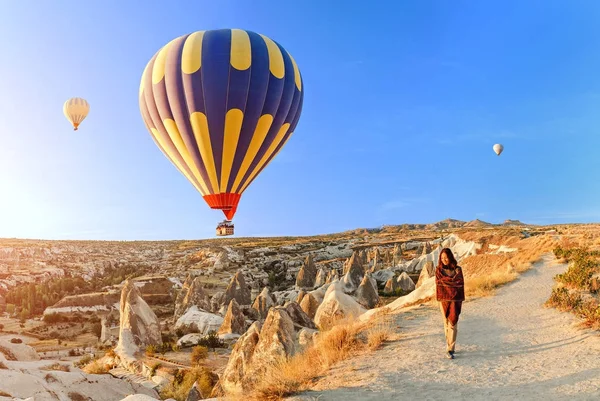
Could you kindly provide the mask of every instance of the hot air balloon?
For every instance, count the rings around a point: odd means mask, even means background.
[[[233,233],[232,221],[242,194],[284,146],[296,128],[302,110],[303,96],[303,81],[297,65],[291,55],[280,45],[266,36],[249,31],[234,29],[221,29],[195,32],[174,39],[159,50],[148,63],[142,75],[139,93],[140,110],[145,124],[157,146],[164,154],[200,193],[211,208],[222,210],[226,218],[217,229],[217,235],[229,235]]]
[[[66,101],[63,106],[63,111],[67,119],[70,121],[74,128],[74,130],[78,130],[78,127],[81,123],[86,117],[89,112],[90,106],[86,100],[78,97],[74,97]]]
[[[503,151],[504,148],[503,145],[499,144],[495,144],[493,147],[494,152],[499,156]]]

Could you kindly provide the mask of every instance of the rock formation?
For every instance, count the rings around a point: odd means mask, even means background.
[[[175,308],[175,318],[178,318],[186,312],[191,306],[195,305],[200,309],[211,311],[211,306],[210,297],[205,291],[202,285],[199,276],[193,279],[189,275],[184,283],[182,289],[177,298]]]
[[[136,353],[144,349],[149,345],[158,345],[162,344],[160,323],[156,315],[148,305],[142,298],[139,291],[135,285],[131,280],[127,280],[121,292],[120,309],[120,322],[119,341],[115,351],[122,357],[133,359]]]
[[[317,310],[320,304],[318,300],[313,296],[315,295],[309,293],[309,294],[305,295],[300,303],[300,306],[305,313],[312,319],[314,319]]]
[[[314,287],[319,287],[325,284],[326,283],[327,275],[327,274],[323,268],[320,268],[317,273],[316,278],[314,283]]]
[[[341,280],[344,284],[344,291],[347,293],[353,293],[357,289],[361,282],[364,275],[364,269],[362,265],[361,265],[357,256],[353,255],[347,263],[347,267],[345,275]]]
[[[308,255],[305,260],[302,266],[297,275],[296,280],[296,287],[300,289],[302,288],[309,289],[314,288],[317,274],[317,270],[315,265],[313,259],[312,255]]]
[[[331,284],[326,293],[323,301],[317,310],[314,321],[317,326],[322,330],[325,330],[331,327],[337,320],[349,317],[356,317],[365,312],[366,310],[352,297],[343,292],[343,282],[336,282]]]
[[[181,329],[185,332],[195,332],[205,336],[211,331],[218,331],[222,324],[224,319],[221,316],[199,309],[194,305],[187,310],[185,314],[180,317],[175,324],[175,329]]]
[[[251,305],[251,291],[247,284],[241,271],[238,271],[235,275],[231,280],[225,292],[224,298],[221,306],[225,305],[229,305],[229,302],[233,299],[235,299],[239,305]]]
[[[259,319],[265,319],[268,313],[268,311],[271,307],[275,306],[277,302],[274,296],[269,291],[268,287],[265,287],[259,295],[255,299],[252,305],[252,309],[256,310],[259,315]]]
[[[363,279],[355,294],[357,302],[367,309],[372,309],[378,304],[379,300],[379,294],[378,296],[376,285],[374,285],[372,280],[367,273]]]
[[[235,299],[232,299],[229,304],[223,321],[219,329],[218,334],[243,334],[246,330],[247,326],[245,317],[241,310],[239,305]]]
[[[234,347],[228,363],[219,381],[219,386],[229,393],[239,393],[247,389],[267,368],[280,360],[294,355],[299,348],[297,344],[297,329],[303,330],[298,321],[294,321],[294,317],[298,318],[297,312],[299,308],[292,303],[287,308],[281,307],[271,308],[263,324],[256,322],[240,337]]]
[[[398,278],[397,279],[398,285],[401,290],[405,293],[412,291],[415,289],[415,285],[413,281],[408,275],[406,272],[402,272]]]
[[[416,288],[420,287],[423,282],[429,278],[434,276],[435,274],[435,270],[434,263],[431,261],[427,261],[429,262],[426,262],[419,276],[417,283],[415,287]]]

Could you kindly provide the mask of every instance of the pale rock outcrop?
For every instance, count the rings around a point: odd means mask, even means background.
[[[140,384],[127,382],[113,377],[109,375],[87,374],[77,369],[71,368],[71,372],[46,370],[44,367],[55,364],[69,366],[70,362],[48,360],[38,361],[6,361],[0,353],[0,361],[4,367],[0,371],[0,399],[5,400],[51,401],[58,400],[82,400],[109,401],[122,400],[130,394],[135,393],[140,397],[144,396],[151,400],[159,400],[159,396],[155,391]]]
[[[383,259],[379,248],[377,247],[375,250],[373,260],[373,267],[380,265],[383,265],[385,263],[384,259]],[[381,266],[381,267],[382,268],[384,266]]]
[[[358,288],[355,295],[357,302],[367,309],[373,308],[378,304],[379,300],[379,296],[377,292],[377,288],[376,283],[374,286],[373,280],[366,273]]]
[[[296,301],[299,305],[300,304],[302,300],[307,293],[305,290],[300,290],[297,297]]]
[[[348,261],[347,268],[345,275],[341,281],[344,285],[344,291],[347,293],[353,293],[357,289],[361,282],[364,275],[364,269],[355,255],[353,255],[351,259]]]
[[[327,274],[323,268],[320,268],[317,273],[316,278],[314,283],[314,287],[319,287],[325,284],[326,282]]]
[[[259,316],[259,319],[265,319],[267,315],[270,308],[276,305],[277,301],[275,297],[271,294],[269,289],[266,286],[259,295],[255,299],[252,305],[252,309],[256,310]]]
[[[300,306],[305,313],[312,319],[314,319],[317,310],[320,304],[311,292],[304,297],[300,303]]]
[[[296,329],[298,330],[303,328],[317,329],[311,317],[295,302],[292,302],[285,307],[285,308],[293,322]]]
[[[212,312],[220,311],[218,310],[223,306],[225,299],[225,292],[223,291],[219,291],[215,293],[214,293],[212,297],[211,296],[210,304],[211,306],[209,310]]]
[[[218,334],[243,334],[246,330],[247,326],[245,317],[241,310],[239,305],[235,299],[232,299],[229,304],[223,321],[218,331]]]
[[[251,291],[247,284],[243,275],[239,270],[231,280],[225,292],[223,303],[219,306],[228,305],[231,300],[235,299],[239,305],[251,305]]]
[[[264,371],[267,367],[285,358],[293,356],[298,349],[296,328],[303,329],[294,318],[298,318],[298,311],[297,304],[293,303],[285,307],[275,307],[270,309],[262,327],[260,322],[255,322],[239,340],[234,347],[228,363],[219,381],[219,387],[230,393],[239,393],[247,389]]]
[[[188,329],[204,335],[208,335],[210,331],[218,331],[224,321],[223,317],[200,309],[194,305],[188,309],[188,311],[177,320],[175,324],[175,329]]]
[[[138,289],[131,280],[127,280],[122,290],[120,304],[120,322],[119,341],[115,350],[122,359],[130,360],[135,358],[135,354],[149,345],[158,345],[162,344],[160,323],[155,313],[142,298]]]
[[[372,273],[371,277],[376,281],[377,285],[385,285],[386,282],[391,278],[395,276],[395,275],[394,271],[387,269],[383,269],[385,270],[380,270],[376,272]]]
[[[417,282],[415,288],[416,288],[420,287],[423,282],[428,279],[435,276],[435,270],[434,263],[431,261],[427,261],[429,262],[426,262],[420,274]]]
[[[373,264],[371,268],[368,270],[371,272],[375,272],[384,268],[384,264],[381,259],[380,261],[377,257],[373,259]]]
[[[303,328],[299,331],[298,336],[298,342],[301,347],[307,347],[313,344],[314,340],[317,336],[319,332],[317,330],[305,328]]]
[[[402,262],[403,260],[402,256],[403,256],[402,248],[401,247],[399,243],[395,244],[392,253],[392,266],[396,266]]]
[[[247,331],[239,338],[234,347],[231,354],[227,365],[219,381],[220,386],[227,392],[238,393],[242,392],[244,387],[243,379],[253,364],[253,356],[255,352],[256,345],[258,344],[262,327],[260,322],[258,321],[253,323]]]
[[[406,272],[402,272],[398,278],[397,279],[398,285],[400,289],[404,292],[410,292],[414,290],[415,289],[415,285],[413,281],[408,275]]]
[[[352,297],[343,292],[344,287],[342,282],[336,282],[331,284],[326,293],[323,301],[317,310],[315,317],[315,323],[322,331],[332,326],[337,320],[345,318],[356,317],[367,311]]]
[[[333,283],[338,282],[340,281],[338,280],[337,280],[320,287],[319,288],[309,292],[315,299],[320,304],[323,300],[328,289]]]
[[[28,361],[38,361],[41,359],[35,350],[30,346],[23,343],[12,343],[10,340],[15,337],[13,334],[12,335],[0,337],[0,347],[3,351],[0,351],[0,360],[4,358],[7,360],[11,361],[11,360],[23,362]],[[18,335],[16,337],[22,340]]]
[[[214,272],[215,271],[222,271],[226,269],[230,266],[230,262],[226,252],[222,251],[219,255],[213,267]]]
[[[192,305],[196,305],[200,309],[211,310],[211,304],[209,295],[205,291],[198,276],[189,283],[189,276],[184,283],[181,292],[179,293],[175,307],[175,318],[177,318],[184,314]]]
[[[312,289],[314,286],[315,281],[315,277],[310,274],[305,266],[302,266],[300,270],[298,272],[296,278],[296,288],[301,289]]]
[[[363,266],[368,264],[368,259],[366,249],[365,251],[364,249],[359,252],[359,259],[361,263]]]
[[[358,251],[354,251],[350,258],[345,261],[343,267],[343,273],[344,275],[350,270],[353,265],[357,265],[361,267],[363,266],[360,260],[360,259]]]
[[[300,270],[297,275],[296,280],[296,288],[307,288],[311,289],[314,288],[317,271],[316,267],[314,263],[312,255],[308,255],[305,260]]]
[[[423,247],[422,256],[426,255],[432,252],[432,248],[430,243],[428,242],[426,242]]]
[[[332,270],[331,269],[327,275],[326,281],[326,285],[327,284],[331,283],[336,280],[339,280],[339,276],[337,270],[335,269]]]

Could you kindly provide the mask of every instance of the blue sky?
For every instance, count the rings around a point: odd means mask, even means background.
[[[222,212],[209,209],[199,194],[154,145],[140,115],[137,96],[142,69],[157,50],[173,38],[193,31],[220,28],[242,28],[265,34],[282,44],[294,57],[303,75],[305,91],[303,112],[295,132],[285,148],[244,193],[234,222],[238,236],[319,234],[361,227],[440,220],[448,217],[498,222],[511,218],[539,224],[600,221],[600,135],[600,3],[593,1],[398,1],[175,1],[79,2],[58,0],[51,2],[0,2],[0,169],[0,236],[59,239],[171,239],[212,237]],[[72,130],[62,113],[62,103],[73,95],[88,99],[92,109],[78,132]],[[491,148],[498,141],[506,147],[501,157],[496,157]]]

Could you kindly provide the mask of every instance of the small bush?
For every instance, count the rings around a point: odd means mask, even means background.
[[[19,344],[23,343],[22,339],[18,338],[13,338],[9,341],[14,344]]]
[[[79,361],[75,362],[75,366],[79,368],[82,368],[87,365],[92,361],[92,357],[89,355],[84,355]]]
[[[192,366],[197,366],[200,362],[208,357],[208,348],[205,346],[194,346],[191,353],[190,359]]]
[[[54,364],[46,366],[41,368],[41,370],[48,370],[57,371],[70,372],[70,367],[67,365],[63,365],[59,363],[54,363]]]
[[[196,367],[187,371],[179,369],[175,372],[173,380],[161,390],[160,394],[163,399],[172,398],[178,401],[185,401],[192,386],[197,382],[203,395],[210,394],[214,386],[218,380],[218,376],[208,369],[204,367]]]
[[[226,347],[224,341],[219,338],[216,332],[217,331],[211,330],[208,335],[198,340],[197,345],[205,346],[206,347],[213,350],[217,348],[222,348]]]
[[[157,371],[162,365],[160,362],[157,362],[150,365],[150,377],[155,376]]]
[[[593,274],[600,271],[600,265],[594,253],[586,251],[585,249],[576,248],[565,251],[561,251],[563,256],[568,252],[570,263],[569,267],[566,272],[560,274],[555,277],[556,281],[564,284],[570,287],[585,290],[589,288],[591,278]]]
[[[146,348],[145,353],[148,356],[154,356],[156,352],[156,346],[152,345],[148,345]]]
[[[94,360],[83,368],[83,371],[89,374],[104,374],[108,373],[111,368],[111,366],[107,364],[102,363],[98,360]]]
[[[0,363],[0,369],[8,369],[8,368],[1,360]]]

